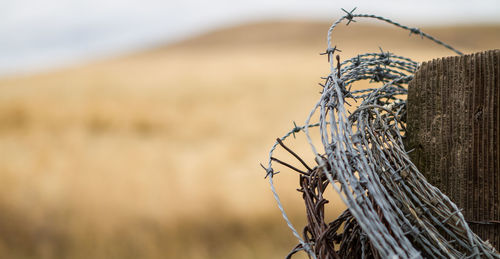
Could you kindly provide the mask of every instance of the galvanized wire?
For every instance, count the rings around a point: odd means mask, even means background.
[[[334,58],[337,47],[332,47],[332,33],[336,26],[345,20],[350,24],[356,18],[371,18],[386,22],[430,40],[461,55],[461,52],[418,29],[405,26],[380,16],[353,13],[354,9],[336,21],[328,31],[327,50],[324,54],[328,55],[331,70],[324,83],[321,95],[302,127],[296,126],[276,142],[271,148],[267,167],[263,167],[269,180],[270,186],[285,221],[299,242],[288,257],[302,250],[313,258],[342,258],[346,257],[381,258],[500,258],[494,248],[471,231],[460,210],[447,196],[428,182],[411,161],[403,143],[405,131],[407,85],[420,65],[411,59],[386,52],[361,54],[340,63],[337,55],[337,67]],[[299,173],[301,193],[305,203],[308,222],[301,236],[289,220],[273,183],[275,173],[272,162],[277,162]],[[304,131],[317,164],[313,167],[308,165],[282,142],[290,136]],[[325,222],[324,207],[327,202],[323,195],[328,186],[336,191],[348,209],[333,222]],[[278,145],[290,152],[302,163],[305,169],[299,169],[272,156]],[[359,80],[367,80],[382,86],[351,91],[351,86]],[[312,127],[319,131],[321,148],[315,147],[310,131]],[[311,123],[316,113],[320,114],[316,124]],[[347,106],[355,103],[355,109],[349,112]]]

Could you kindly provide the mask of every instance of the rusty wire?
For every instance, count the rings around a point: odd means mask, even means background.
[[[349,25],[356,18],[371,18],[380,20],[417,34],[462,55],[459,51],[416,28],[408,27],[379,16],[353,13],[354,9],[336,21],[329,30],[326,54],[331,68],[330,74],[324,80],[321,96],[302,127],[296,126],[272,146],[267,167],[263,166],[270,183],[271,189],[286,222],[299,242],[286,258],[291,258],[296,252],[303,251],[313,258],[500,258],[500,256],[490,244],[482,240],[471,231],[460,210],[447,196],[428,182],[411,161],[403,143],[405,131],[407,85],[420,65],[410,59],[387,52],[361,54],[342,62],[336,57],[336,68],[334,56],[338,46],[332,47],[331,41],[333,29],[345,19]],[[278,163],[298,173],[300,181],[299,191],[302,195],[306,209],[307,223],[301,235],[294,227],[287,216],[273,182],[276,173],[273,168],[273,162]],[[309,166],[283,142],[297,132],[305,132],[316,162],[316,166]],[[332,222],[325,221],[325,206],[328,202],[324,196],[324,191],[331,187],[338,193],[348,209]],[[303,168],[298,168],[273,156],[274,151],[278,145],[293,155],[301,164]],[[361,90],[351,90],[352,84],[361,80],[367,80],[380,86]],[[319,132],[321,144],[321,153],[314,144],[310,132],[313,128]],[[312,123],[315,113],[319,113],[318,123]],[[346,106],[356,104],[354,111],[349,112]]]

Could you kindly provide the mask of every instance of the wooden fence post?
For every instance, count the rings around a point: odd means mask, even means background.
[[[500,144],[499,140],[500,120],[500,50],[491,50],[469,55],[442,58],[423,63],[417,72],[413,81],[409,83],[407,121],[407,142],[408,150],[415,148],[410,155],[419,170],[426,176],[427,180],[441,190],[463,210],[463,214],[474,232],[500,250]]]

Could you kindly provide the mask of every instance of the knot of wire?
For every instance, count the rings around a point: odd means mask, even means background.
[[[347,14],[335,21],[328,31],[326,55],[330,64],[330,74],[323,78],[321,96],[306,119],[304,127],[294,124],[294,128],[277,140],[270,150],[267,167],[263,165],[275,199],[285,221],[298,241],[297,246],[292,249],[287,258],[300,251],[306,252],[310,258],[500,258],[494,248],[471,231],[460,209],[442,192],[430,184],[411,161],[403,142],[405,134],[407,84],[413,79],[419,64],[411,59],[386,52],[360,54],[341,63],[338,55],[334,57],[337,47],[332,47],[332,30],[345,19],[350,24],[356,18],[372,18],[386,22],[430,40],[461,55],[459,51],[416,28],[408,27],[379,16],[354,13],[355,9],[349,12],[342,9]],[[301,193],[306,207],[307,223],[301,235],[292,224],[285,211],[273,182],[276,172],[273,167],[273,161],[298,173]],[[304,132],[315,158],[316,166],[310,166],[297,154],[285,145],[284,140],[300,132]],[[326,188],[333,188],[348,208],[336,219],[330,222],[325,221],[325,206],[328,202],[324,196]],[[273,152],[279,145],[299,161],[303,168],[298,168],[273,156]],[[351,90],[354,82],[366,80],[379,86],[358,90]],[[317,130],[320,136],[321,151],[313,143],[311,130]],[[319,114],[318,122],[312,123],[315,114]]]

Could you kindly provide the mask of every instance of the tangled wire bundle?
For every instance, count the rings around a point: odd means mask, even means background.
[[[437,188],[429,184],[410,159],[403,143],[405,134],[406,100],[401,98],[407,94],[407,85],[420,65],[410,59],[385,52],[361,54],[341,63],[337,55],[337,66],[334,66],[334,54],[337,49],[331,45],[331,35],[334,28],[344,20],[349,24],[359,17],[378,19],[429,39],[461,55],[462,53],[416,28],[410,28],[379,16],[353,13],[354,9],[336,21],[328,31],[328,48],[324,54],[328,55],[331,71],[325,79],[321,96],[302,127],[295,127],[273,145],[270,152],[268,166],[264,167],[274,196],[285,220],[299,242],[286,258],[291,258],[296,252],[305,251],[311,258],[500,258],[494,248],[471,231],[461,212],[453,202]],[[299,173],[301,193],[306,207],[307,223],[301,236],[292,225],[285,212],[273,183],[273,161],[281,164]],[[316,166],[310,166],[282,142],[296,132],[304,132],[315,156]],[[348,208],[334,222],[325,222],[325,205],[328,201],[323,197],[326,188],[334,188]],[[292,154],[306,169],[299,169],[272,156],[278,144]],[[362,80],[382,84],[380,87],[351,91],[352,83]],[[310,131],[314,126],[319,132],[323,149],[321,154],[313,143]],[[319,112],[319,121],[313,125],[311,121],[315,112]],[[348,112],[346,105],[358,103],[353,112]]]

